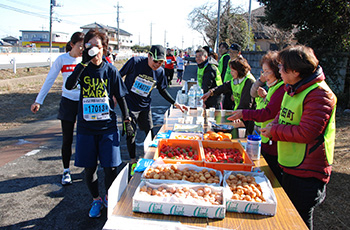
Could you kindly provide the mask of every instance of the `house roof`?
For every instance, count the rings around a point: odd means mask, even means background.
[[[7,36],[9,37],[2,38],[2,40],[7,41],[19,41],[19,39],[12,36]]]
[[[3,41],[0,40],[0,46],[12,46],[12,44],[7,42]]]
[[[260,7],[255,9],[251,11],[252,16],[257,17],[261,17],[265,16],[265,10],[266,6],[262,6]]]
[[[100,23],[95,22],[93,23],[79,27],[82,29],[93,29],[95,28],[102,29],[108,32],[117,32],[118,29],[116,27],[112,27],[107,25],[107,26]],[[119,31],[121,35],[125,35],[129,36],[132,35],[132,34],[126,31],[119,28]]]
[[[31,32],[38,33],[48,33],[51,31],[48,31],[44,30],[46,31],[42,30],[20,30],[20,32],[24,32],[33,33]],[[53,34],[68,34],[70,33],[62,32],[52,31]]]

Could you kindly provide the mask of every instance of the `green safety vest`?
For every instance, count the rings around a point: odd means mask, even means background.
[[[229,56],[229,54],[225,53],[227,54],[222,55],[222,56],[219,61],[219,65],[218,68],[221,74],[223,72],[224,58],[225,56]]]
[[[233,77],[231,74],[231,71],[229,63],[231,62],[231,59],[229,59],[226,72],[224,78],[224,82],[230,81]]]
[[[256,106],[256,110],[263,109],[266,105],[264,103],[264,98],[263,98],[259,96],[257,97],[255,97]],[[259,122],[255,121],[255,124],[260,127],[261,127],[262,122]]]
[[[272,96],[275,92],[278,89],[284,85],[284,83],[282,80],[276,84],[268,89],[268,91],[267,95],[265,99],[261,104],[262,105],[261,109],[266,107],[270,101],[270,100]],[[262,128],[266,127],[268,123],[272,122],[274,119],[275,118],[268,120],[264,122],[260,122],[261,128]],[[269,140],[270,139],[262,135],[260,135],[262,139],[262,143],[267,143]],[[257,108],[258,110],[258,105]]]
[[[253,75],[249,72],[248,73],[245,77],[243,81],[239,84],[235,85],[234,83],[234,79],[231,79],[231,86],[233,94],[234,100],[235,105],[234,110],[237,110],[237,108],[240,102],[243,88],[244,88],[245,82],[246,82],[248,78],[253,80],[254,82],[256,81]]]
[[[326,90],[330,90],[328,85],[323,81],[314,84],[300,93],[296,94],[292,97],[285,93],[281,104],[281,108],[279,118],[279,124],[295,125],[299,125],[302,116],[303,110],[303,103],[305,98],[309,92],[318,87],[320,87]],[[306,151],[306,143],[287,142],[281,141],[277,141],[278,155],[278,161],[280,165],[287,167],[295,167],[301,164],[305,157]],[[334,148],[335,138],[335,115],[336,105],[332,112],[330,119],[323,135],[324,139],[326,156],[329,164],[333,163]]]
[[[205,64],[203,68],[199,68],[198,66],[197,75],[197,82],[200,87],[202,87],[202,84],[204,72],[206,68],[208,65],[208,63]],[[215,81],[217,86],[218,86],[222,85],[222,81],[220,73],[218,69],[215,65],[211,64],[211,65],[216,71],[216,76]]]

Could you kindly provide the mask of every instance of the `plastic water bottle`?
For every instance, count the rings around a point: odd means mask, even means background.
[[[97,47],[92,47],[91,50],[90,48],[88,52],[89,56],[93,57],[97,55],[99,51],[99,48]]]
[[[196,107],[195,100],[196,93],[195,90],[194,86],[192,86],[189,91],[188,96],[188,105],[192,108]]]
[[[258,135],[248,135],[247,139],[247,143],[246,150],[247,154],[249,155],[252,160],[258,160],[260,159],[261,147],[261,137]]]
[[[197,85],[196,90],[196,107],[203,107],[203,100],[201,100],[201,98],[203,95],[203,90],[198,86],[200,85]]]

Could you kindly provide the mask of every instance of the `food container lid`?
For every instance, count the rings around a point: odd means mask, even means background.
[[[260,141],[261,139],[262,138],[258,135],[248,135],[247,139],[249,140],[256,141]]]

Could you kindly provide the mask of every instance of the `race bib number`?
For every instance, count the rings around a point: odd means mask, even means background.
[[[152,81],[144,79],[140,77],[136,77],[135,81],[131,89],[131,91],[141,96],[146,97],[148,96],[152,89],[155,83],[155,81]]]
[[[110,110],[108,97],[103,97],[105,98],[83,98],[83,116],[86,121],[98,121],[109,120],[110,118],[109,110]]]

